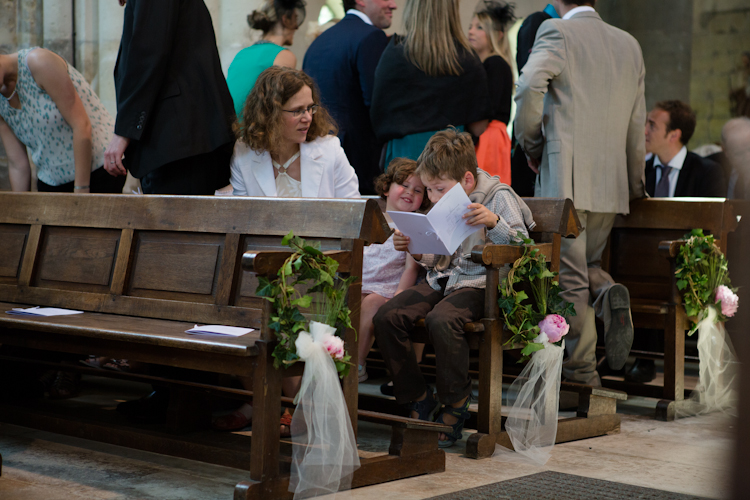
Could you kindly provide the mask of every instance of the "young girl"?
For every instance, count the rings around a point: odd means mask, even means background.
[[[373,244],[365,247],[363,259],[362,296],[360,315],[359,342],[359,382],[365,381],[368,377],[365,367],[366,357],[372,346],[374,327],[372,321],[375,314],[384,303],[401,291],[415,285],[420,267],[408,253],[394,250],[392,235],[384,244]],[[389,165],[386,172],[375,179],[375,190],[386,202],[386,210],[411,212],[426,208],[430,202],[424,194],[424,187],[419,177],[414,174],[417,162],[404,158],[395,158]],[[390,217],[385,214],[390,225]]]

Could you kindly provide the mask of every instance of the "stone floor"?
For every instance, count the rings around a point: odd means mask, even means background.
[[[556,445],[549,462],[543,467],[490,459],[478,461],[463,457],[463,443],[448,450],[446,472],[413,478],[355,490],[346,494],[345,498],[355,500],[398,498],[402,500],[415,500],[547,470],[720,499],[728,497],[728,477],[732,451],[733,421],[721,414],[685,419],[670,423],[654,421],[651,417],[656,400],[632,398],[617,408],[624,415],[620,434]],[[118,447],[0,423],[0,450],[3,460],[0,494],[1,500],[97,500],[101,499],[192,500],[231,499],[234,485],[248,476],[243,471]],[[367,424],[360,424],[360,446],[364,454],[387,450],[389,433],[388,428]],[[377,382],[363,388],[368,391],[377,390]]]

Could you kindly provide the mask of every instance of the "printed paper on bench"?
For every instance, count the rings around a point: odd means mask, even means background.
[[[83,311],[72,310],[56,308],[43,308],[38,306],[25,309],[21,308],[15,308],[9,311],[6,311],[7,314],[21,315],[38,316],[48,317],[53,316],[74,315],[83,313]]]
[[[234,327],[221,325],[205,325],[201,326],[195,325],[195,327],[186,331],[186,333],[193,334],[211,334],[236,337],[244,335],[253,331],[255,329],[249,328]]]
[[[467,207],[472,203],[460,184],[456,185],[444,195],[426,215],[410,212],[388,211],[396,226],[402,233],[410,238],[409,252],[413,254],[425,254],[452,255],[459,246],[467,237],[486,226],[480,225],[473,226],[466,224],[466,220],[461,217],[469,211]]]

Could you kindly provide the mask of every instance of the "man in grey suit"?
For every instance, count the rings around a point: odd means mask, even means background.
[[[540,27],[530,56],[517,83],[516,99],[518,110],[515,125],[516,138],[528,156],[529,167],[539,173],[535,192],[536,196],[572,199],[585,230],[578,239],[562,241],[560,280],[564,298],[575,305],[577,316],[570,319],[571,328],[566,340],[569,355],[563,365],[563,374],[570,381],[593,385],[602,384],[596,369],[595,345],[597,339],[594,314],[604,322],[608,363],[614,369],[619,369],[625,364],[632,343],[633,331],[628,290],[601,269],[601,258],[616,215],[629,213],[629,201],[644,196],[645,145],[643,132],[646,116],[644,93],[645,66],[639,44],[630,34],[604,23],[593,8],[595,0],[554,0],[553,5],[563,19],[548,19]]]

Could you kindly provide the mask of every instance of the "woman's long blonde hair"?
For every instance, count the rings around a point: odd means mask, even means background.
[[[488,1],[484,0],[479,2],[475,14],[487,36],[490,43],[491,53],[502,57],[512,69],[514,67],[514,63],[507,34],[509,28],[515,20],[514,12],[514,4],[503,3],[496,1]],[[498,36],[502,32],[504,35],[502,41],[498,42]]]
[[[458,0],[407,0],[404,12],[404,26],[406,33],[404,44],[404,50],[406,58],[419,69],[430,76],[459,75],[463,72],[459,59],[457,44],[462,46],[469,52],[473,51],[461,28],[459,11]]]

